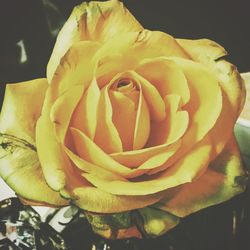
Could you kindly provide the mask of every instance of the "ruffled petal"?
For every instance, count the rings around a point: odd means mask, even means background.
[[[104,2],[96,1],[88,3],[84,3],[74,8],[70,16],[59,33],[47,68],[47,77],[50,83],[52,79],[55,71],[61,59],[70,47],[77,42],[83,40],[94,40],[102,42],[109,40],[117,34],[132,31],[138,31],[142,29],[142,27],[131,14],[123,5],[122,3],[117,0],[113,0]]]

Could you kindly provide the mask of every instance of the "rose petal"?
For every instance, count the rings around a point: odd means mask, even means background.
[[[55,132],[58,139],[61,143],[64,143],[64,139],[70,122],[71,117],[76,106],[78,102],[82,95],[83,90],[83,86],[79,85],[75,85],[77,86],[72,86],[72,88],[68,90],[62,95],[58,98],[56,100],[53,104],[51,108],[50,115],[50,119],[53,124],[55,128]]]
[[[164,100],[165,101],[167,117],[164,120],[160,122],[151,122],[151,131],[149,139],[146,146],[151,147],[157,145],[166,144],[170,144],[176,141],[182,137],[188,128],[189,120],[188,112],[180,110],[180,105],[181,97],[176,95],[167,95]]]
[[[136,169],[145,169],[152,170],[161,166],[166,163],[166,161],[172,157],[177,151],[180,148],[181,144],[181,140],[176,143],[171,144],[170,146],[165,148],[161,153],[156,154],[148,159],[142,164]],[[150,171],[145,174],[151,173],[151,171]]]
[[[136,103],[127,95],[117,91],[110,91],[109,93],[112,106],[113,110],[113,114],[112,119],[115,126],[116,127],[122,142],[123,148],[124,151],[131,150],[133,147],[133,142],[135,127],[136,118],[137,112],[137,108],[138,102]],[[138,93],[133,93],[136,94],[136,98],[134,99],[138,99],[138,95],[139,93],[140,92],[136,91]]]
[[[175,143],[173,144],[163,144],[161,145],[148,148],[138,149],[140,150],[129,151],[118,153],[114,153],[110,154],[110,157],[121,164],[134,168],[139,166],[148,160],[156,155],[166,152],[171,151],[173,146],[175,147]],[[179,145],[180,145],[178,141],[177,143]]]
[[[180,96],[182,101],[182,105],[186,104],[190,98],[190,93],[187,81],[185,76],[182,71],[175,62],[162,57],[157,58],[145,59],[141,61],[139,65],[136,69],[136,71],[156,87],[163,99],[166,95],[170,95],[172,94]]]
[[[192,141],[192,144],[202,139],[215,124],[221,112],[222,108],[222,98],[221,89],[219,85],[218,81],[213,73],[200,64],[189,60],[178,58],[172,58],[177,64],[181,69],[185,75],[188,81],[190,90],[191,97],[189,103],[185,107],[189,114],[190,122],[190,128],[185,135],[183,139],[183,147],[188,147]]]
[[[72,202],[81,208],[85,210],[94,212],[99,213],[113,213],[127,211],[135,209],[144,207],[155,203],[163,197],[163,193],[158,193],[153,195],[135,196],[125,196],[113,195],[109,193],[105,192],[100,189],[90,186],[86,181],[85,185],[81,184],[81,186],[73,188],[73,192],[78,197]]]
[[[100,177],[103,178],[111,180],[125,180],[125,179],[118,175],[112,172],[108,171],[104,168],[102,168],[81,158],[75,154],[70,150],[66,147],[64,149],[67,154],[73,163],[81,170],[87,173],[91,173]]]
[[[195,212],[203,208],[220,203],[229,199],[235,195],[241,193],[245,188],[246,184],[244,181],[246,174],[241,162],[237,145],[234,138],[232,138],[223,151],[209,166],[206,172],[199,178],[191,183],[188,183],[169,191],[165,198],[156,205],[159,208],[167,211],[176,215],[176,216],[183,217]]]
[[[223,47],[217,43],[211,40],[207,39],[199,39],[195,40],[185,39],[176,39],[177,42],[181,45],[194,61],[195,61],[201,62],[207,65],[211,62],[213,63],[213,62],[218,59],[228,54],[227,53]]]
[[[60,61],[60,63],[56,69],[55,73],[51,82],[51,90],[53,94],[52,97],[52,103],[60,96],[66,91],[72,88],[72,86],[81,85],[85,88],[89,86],[94,77],[94,67],[95,63],[92,59],[94,55],[100,46],[100,44],[96,42],[86,41],[82,41],[84,42],[79,42],[73,45],[62,58]]]
[[[184,156],[166,171],[156,176],[153,176],[151,179],[143,181],[138,181],[134,180],[133,182],[123,181],[118,180],[112,181],[107,181],[91,174],[85,173],[82,174],[87,180],[95,186],[103,190],[112,194],[121,195],[144,195],[151,194],[165,190],[169,188],[174,187],[187,182],[190,182],[206,168],[210,160],[210,154],[212,150],[211,141],[209,141],[209,138],[204,138],[201,142],[197,143],[190,152]]]
[[[89,85],[93,77],[93,69],[91,59],[100,44],[91,42],[80,42],[75,44],[62,59],[50,86],[47,91],[44,102],[42,114],[37,123],[36,130],[36,138],[37,150],[45,178],[50,187],[58,191],[64,188],[66,184],[67,175],[65,173],[70,166],[67,157],[63,151],[62,146],[57,139],[55,128],[55,124],[50,119],[49,117],[58,119],[62,122],[61,126],[57,123],[57,132],[61,133],[61,137],[65,134],[71,115],[77,104],[80,100],[81,94]],[[82,91],[76,94],[75,98],[70,98],[70,92],[82,87]],[[65,103],[68,99],[72,99],[67,109],[61,109],[61,103]],[[52,114],[50,114],[53,104],[54,106],[54,112],[52,109]],[[66,121],[67,122],[66,126],[62,123]],[[67,111],[63,115],[62,110]],[[49,158],[47,152],[51,152]],[[56,117],[53,117],[53,112]],[[56,101],[58,98],[58,104]]]
[[[77,154],[83,159],[87,161],[119,175],[125,177],[133,177],[142,174],[146,172],[145,170],[136,169],[134,170],[127,167],[115,161],[83,133],[75,128],[71,128],[71,132],[74,142]]]
[[[109,84],[106,86],[101,90],[99,104],[98,103],[97,124],[96,131],[95,135],[94,142],[100,147],[107,153],[119,152],[123,151],[122,142],[118,132],[112,120],[113,113],[112,106],[109,96],[109,89],[111,85]]]
[[[70,124],[71,127],[74,127],[82,131],[88,136],[92,139],[94,139],[95,132],[96,130],[97,118],[97,114],[98,104],[100,96],[100,91],[97,84],[95,79],[93,79],[93,80],[88,88],[85,93],[80,100],[74,111]]]
[[[1,142],[0,153],[0,175],[11,187],[17,194],[29,199],[46,203],[52,205],[57,205],[59,206],[67,204],[66,200],[60,197],[59,193],[55,192],[49,188],[44,178],[38,159],[35,146],[35,127],[37,120],[41,113],[42,105],[46,89],[48,87],[46,79],[38,79],[16,84],[7,84],[6,89],[5,96],[0,119]]]
[[[43,115],[38,119],[36,129],[36,139],[37,151],[39,159],[43,172],[46,181],[51,188],[58,191],[64,187],[66,182],[66,176],[64,171],[66,163],[66,159],[65,158],[61,147],[56,138],[54,131],[54,127],[48,116]]]
[[[106,42],[95,55],[93,60],[97,62],[96,75],[99,87],[101,87],[108,83],[118,72],[123,72],[135,69],[143,59],[147,58],[151,58],[167,56],[178,56],[184,58],[189,58],[185,51],[180,47],[173,37],[163,32],[155,31],[144,30],[140,32],[131,32],[124,34],[120,34],[115,37],[107,43]]]
[[[229,139],[233,132],[233,129],[237,119],[243,107],[245,99],[245,90],[242,78],[241,77],[235,66],[223,60],[216,62],[215,69],[218,76],[219,81],[222,91],[223,99],[223,103],[222,107],[223,107],[221,114],[217,122],[211,132],[211,136],[213,143],[216,147],[216,152],[215,156],[222,151],[226,143]]]
[[[60,196],[58,192],[54,192],[47,184],[44,178],[38,158],[36,151],[35,146],[22,139],[15,136],[1,134],[0,139],[0,175],[13,190],[15,190],[16,194],[23,197],[36,202],[45,203],[48,205],[55,205],[60,206],[65,205],[69,202]]]
[[[230,137],[232,133],[232,129],[241,110],[243,106],[245,98],[245,92],[242,79],[241,79],[240,75],[235,66],[224,60],[217,60],[220,58],[228,54],[223,47],[213,41],[206,39],[195,40],[177,39],[178,43],[182,46],[193,59],[204,64],[210,68],[214,73],[217,77],[222,90],[223,102],[223,109],[219,118],[214,128],[211,132],[211,136],[213,137],[214,145],[216,145],[216,154],[220,153],[223,148]]]
[[[131,71],[130,73],[133,78],[136,78],[139,83],[140,83],[142,92],[148,107],[150,114],[150,119],[153,120],[160,121],[164,119],[166,115],[165,106],[164,102],[161,96],[158,91],[151,82],[149,82],[144,78],[135,72]]]
[[[140,93],[139,97],[139,101],[136,119],[135,129],[134,133],[133,150],[141,149],[146,143],[148,139],[150,131],[150,116],[148,106],[143,95],[141,84],[139,82]]]
[[[83,40],[94,40],[102,42],[111,39],[114,35],[130,31],[138,31],[142,29],[141,25],[137,21],[123,5],[122,3],[116,0],[112,0],[112,1],[83,3],[73,9],[71,15],[61,30],[57,37],[57,40],[47,67],[47,77],[50,83],[55,71],[61,59],[70,47],[77,42]]]
[[[46,79],[35,79],[37,80],[28,81],[20,83],[14,84],[7,84],[6,86],[5,95],[0,117],[0,132],[3,133],[12,135],[26,140],[32,144],[35,144],[34,140],[35,136],[35,125],[37,120],[41,113],[42,105],[45,93],[48,86]]]

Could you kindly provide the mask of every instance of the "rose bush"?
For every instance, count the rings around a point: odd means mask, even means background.
[[[176,39],[163,32],[145,30],[119,1],[113,1],[84,3],[75,8],[60,32],[47,68],[47,78],[7,85],[0,121],[1,141],[1,156],[0,174],[22,199],[29,203],[62,206],[72,202],[84,210],[95,231],[106,237],[120,238],[133,236],[140,237],[142,231],[152,236],[160,235],[176,225],[180,218],[206,207],[222,202],[243,191],[245,186],[238,179],[245,174],[240,160],[238,148],[233,133],[233,128],[244,102],[245,92],[242,80],[235,66],[220,58],[226,55],[225,50],[215,42],[206,39],[196,40]]]

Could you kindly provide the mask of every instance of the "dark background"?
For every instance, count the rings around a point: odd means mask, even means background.
[[[147,29],[164,31],[178,38],[209,38],[223,45],[229,53],[229,60],[236,65],[241,72],[250,71],[250,4],[249,0],[240,0],[236,1],[224,0],[213,1],[167,0],[124,0],[123,2],[142,24]],[[74,5],[79,4],[81,0],[1,0],[0,9],[0,82],[16,82],[45,76],[46,65],[50,55],[55,39],[58,30],[69,15]],[[27,58],[26,62],[20,63],[21,52],[17,42],[23,41],[24,46]]]

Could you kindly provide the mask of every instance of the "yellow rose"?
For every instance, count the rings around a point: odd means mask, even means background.
[[[76,7],[60,32],[47,68],[47,78],[7,85],[5,98],[0,119],[0,129],[2,141],[0,173],[7,183],[24,199],[36,203],[42,203],[60,206],[65,205],[70,201],[84,210],[95,231],[106,237],[111,237],[115,229],[117,238],[136,236],[142,237],[133,219],[138,212],[143,221],[140,225],[147,234],[154,236],[162,234],[177,224],[180,218],[208,206],[222,202],[243,191],[245,186],[238,180],[244,174],[233,132],[234,125],[244,103],[245,91],[241,77],[233,65],[220,58],[226,55],[225,50],[219,45],[207,39],[195,40],[176,39],[163,32],[145,30],[119,1],[113,0],[105,2],[93,2]]]

